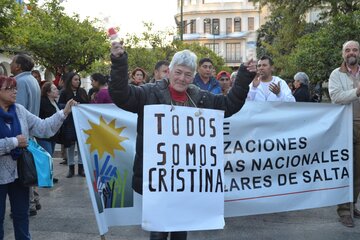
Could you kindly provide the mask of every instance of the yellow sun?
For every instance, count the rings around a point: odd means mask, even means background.
[[[86,144],[90,144],[90,152],[97,150],[100,158],[106,152],[113,156],[114,156],[114,151],[117,150],[122,151],[126,151],[124,147],[119,144],[129,138],[120,136],[121,133],[126,127],[115,128],[115,118],[109,123],[107,124],[102,116],[100,116],[100,124],[98,125],[90,121],[89,122],[91,128],[83,131],[89,136],[86,141]]]

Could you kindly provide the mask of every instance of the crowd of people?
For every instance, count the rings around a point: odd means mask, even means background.
[[[133,189],[138,194],[142,194],[143,140],[143,106],[153,104],[168,104],[191,107],[218,109],[224,110],[225,117],[229,117],[240,110],[246,101],[319,102],[319,98],[310,93],[310,78],[305,72],[299,72],[294,75],[293,80],[288,82],[274,75],[274,63],[270,56],[261,56],[257,62],[252,60],[240,65],[239,69],[231,73],[222,69],[217,74],[210,58],[197,59],[196,55],[188,50],[179,51],[173,57],[171,61],[161,60],[154,67],[152,78],[139,66],[127,73],[128,65],[127,54],[122,43],[113,41],[111,51],[111,70],[108,77],[100,73],[95,73],[90,76],[92,88],[88,91],[81,87],[81,75],[75,71],[65,72],[63,68],[58,68],[54,81],[42,81],[40,72],[34,69],[34,60],[27,54],[18,54],[13,57],[11,64],[11,77],[0,75],[0,201],[0,240],[4,235],[3,224],[5,212],[5,201],[8,194],[11,204],[11,211],[16,239],[30,239],[28,216],[34,215],[41,207],[36,189],[22,186],[17,181],[16,161],[22,148],[27,146],[27,138],[34,138],[53,157],[55,144],[62,144],[64,151],[64,159],[68,167],[67,179],[74,176],[76,163],[79,177],[85,175],[80,153],[71,109],[72,105],[92,103],[97,104],[113,103],[120,108],[138,114],[137,138],[133,177]],[[329,92],[333,103],[352,104],[354,108],[354,202],[355,204],[360,191],[360,125],[359,102],[360,91],[359,42],[349,41],[343,44],[343,64],[332,72],[329,81]],[[360,217],[360,212],[355,206],[349,203],[338,205],[339,221],[347,227],[354,227],[353,217]],[[187,232],[150,232],[150,239],[156,240],[175,239],[187,239]]]
[[[284,80],[277,76],[273,76],[274,68],[274,63],[270,56],[262,56],[257,65],[258,72],[254,80],[250,85],[249,93],[247,99],[249,101],[271,101],[294,102],[321,102],[322,91],[321,87],[321,83],[317,83],[315,88],[310,87],[310,80],[308,76],[305,72],[298,72],[294,75],[292,80]],[[211,58],[202,58],[197,63],[197,68],[192,83],[202,89],[217,94],[227,95],[235,80],[237,71],[230,72],[223,70],[217,72]],[[165,60],[161,60],[156,63],[151,79],[144,69],[139,66],[128,72],[129,78],[129,83],[133,85],[138,86],[148,83],[153,83],[169,77],[169,62]],[[92,86],[94,78],[91,76]],[[91,88],[90,93],[93,92]]]
[[[35,215],[37,210],[41,208],[38,195],[35,187],[28,187],[24,186],[18,181],[17,168],[17,161],[21,161],[21,153],[24,147],[27,147],[29,138],[46,138],[55,135],[71,111],[71,107],[78,103],[72,99],[67,102],[62,110],[56,112],[45,119],[39,118],[41,96],[39,83],[32,75],[31,71],[34,66],[34,62],[32,58],[25,54],[19,54],[14,56],[10,65],[13,77],[1,75],[0,80],[0,163],[0,239],[4,239],[4,230],[3,225],[6,206],[6,198],[8,194],[11,207],[11,215],[13,222],[15,239],[31,239],[29,228],[29,215]]]

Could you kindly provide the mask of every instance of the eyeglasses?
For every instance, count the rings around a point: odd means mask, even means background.
[[[1,88],[1,90],[10,91],[8,92],[12,91],[10,92],[16,92],[17,91],[17,87],[11,86],[13,87],[9,87]]]
[[[231,79],[227,78],[220,78],[219,81],[229,81]]]

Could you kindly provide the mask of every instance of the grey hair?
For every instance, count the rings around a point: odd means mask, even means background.
[[[197,66],[197,56],[192,51],[188,50],[185,50],[175,53],[170,63],[169,68],[171,72],[175,66],[180,65],[185,66],[190,68],[193,73],[195,73]]]
[[[308,75],[304,72],[299,72],[294,75],[294,80],[298,80],[299,81],[304,85],[309,85],[309,79]]]
[[[358,49],[360,48],[359,42],[352,40],[345,42],[342,47],[343,52],[348,44],[352,43],[356,44]]]

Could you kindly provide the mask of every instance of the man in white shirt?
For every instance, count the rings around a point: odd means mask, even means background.
[[[286,82],[282,79],[276,76],[272,76],[273,68],[273,63],[272,59],[268,56],[262,56],[258,62],[257,68],[258,70],[257,75],[253,81],[250,85],[250,89],[248,95],[247,100],[254,101],[263,101],[261,102],[270,101],[295,102],[295,98],[293,96],[291,91]]]

